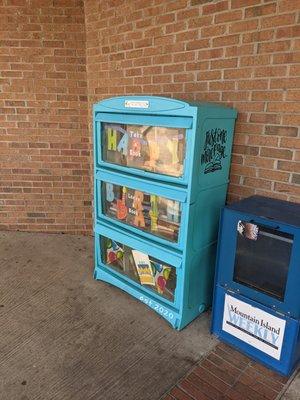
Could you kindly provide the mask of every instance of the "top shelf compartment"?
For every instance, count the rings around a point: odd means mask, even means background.
[[[175,117],[177,116],[166,117],[151,115],[153,116],[106,113],[100,116],[100,120],[96,122],[96,144],[97,166],[105,166],[120,169],[125,172],[134,173],[141,175],[147,174],[154,175],[155,179],[159,175],[164,180],[168,180],[168,177],[178,179],[184,182],[185,178],[186,161],[187,157],[186,152],[189,147],[190,135],[188,130],[192,125],[192,119],[187,117]]]
[[[201,187],[219,185],[227,182],[232,139],[232,134],[236,111],[219,106],[203,103],[195,104],[159,97],[129,96],[103,100],[99,103],[94,105],[94,129],[95,173],[100,168],[132,175],[154,180],[188,186],[194,180],[201,176]],[[210,179],[213,171],[214,177]]]
[[[102,149],[103,161],[127,167],[139,169],[155,173],[177,177],[182,177],[185,157],[186,145],[186,133],[185,129],[177,128],[170,128],[147,125],[130,125],[110,123],[104,123],[102,129]]]

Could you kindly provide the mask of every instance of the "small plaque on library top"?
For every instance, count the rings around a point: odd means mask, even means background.
[[[131,100],[125,100],[125,108],[149,108],[149,101],[145,101]]]

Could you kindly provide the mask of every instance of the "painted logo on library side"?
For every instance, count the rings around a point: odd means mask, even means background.
[[[215,128],[207,131],[206,132],[204,147],[203,151],[201,155],[201,165],[205,165],[204,174],[212,173],[218,170],[222,170],[222,159],[225,159],[227,156],[225,152],[226,148],[227,136],[227,129]]]
[[[222,329],[239,339],[260,350],[278,360],[280,359],[286,321],[251,305],[226,294],[225,297]]]

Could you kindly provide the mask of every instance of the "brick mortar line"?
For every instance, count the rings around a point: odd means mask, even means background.
[[[239,379],[246,370],[249,365],[249,362],[246,367],[242,370],[241,371],[236,378],[233,384],[225,391],[225,396],[229,391],[230,390],[231,390],[238,381]]]
[[[286,392],[294,380],[298,372],[300,372],[300,370],[298,367],[294,372],[289,378],[289,379],[277,396],[275,400],[280,400]]]
[[[249,366],[251,362],[251,359],[249,359],[249,361],[246,366],[242,369],[241,369],[239,374],[237,376],[232,385],[226,390],[224,394],[226,395],[228,392],[228,391],[232,389],[243,373],[245,373],[245,372]],[[213,373],[214,372],[208,371],[218,379],[225,383],[226,383],[225,381],[218,376]],[[224,359],[220,356],[226,363],[232,366],[233,365],[234,367],[234,364],[233,364],[228,361]],[[211,351],[208,355],[213,352],[215,348],[216,348],[218,344],[211,350]],[[213,364],[218,367],[218,365],[212,361],[211,360],[212,364]],[[223,342],[218,342],[221,343]]]

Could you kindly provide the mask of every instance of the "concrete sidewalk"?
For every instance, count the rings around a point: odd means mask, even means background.
[[[15,232],[0,232],[0,322],[1,326],[0,345],[0,400],[115,400],[202,399],[266,399],[281,398],[286,390],[285,399],[299,400],[299,377],[288,388],[289,382],[221,344],[209,334],[209,316],[206,312],[181,332],[175,331],[153,311],[118,289],[93,280],[93,239],[89,237],[21,233]],[[235,354],[234,362],[229,362],[228,353]],[[257,379],[260,385],[254,385],[252,377],[263,376]],[[265,386],[270,387],[262,395],[259,390]],[[236,383],[242,384],[243,391],[237,390]],[[238,370],[241,379],[232,379]],[[215,380],[220,386],[213,390]]]
[[[198,362],[217,343],[209,334],[209,321],[206,313],[182,332],[174,331],[159,315],[117,288],[93,280],[93,239],[89,237],[1,232],[0,237],[0,324],[1,328],[0,343],[0,400],[122,400],[157,400]]]

